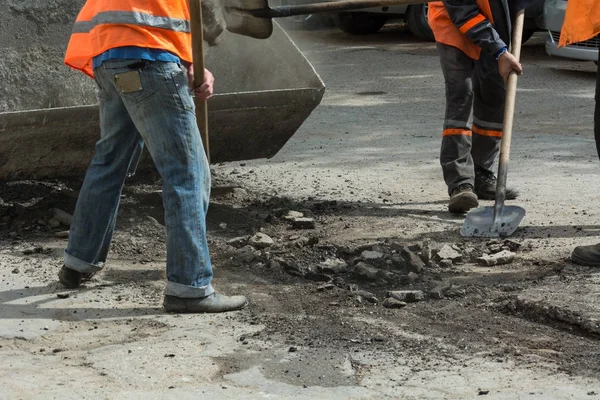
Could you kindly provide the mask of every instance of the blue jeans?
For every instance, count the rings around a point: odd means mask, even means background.
[[[99,89],[101,136],[96,145],[96,153],[88,169],[79,196],[71,227],[68,246],[65,252],[65,266],[83,273],[98,272],[105,264],[114,230],[122,188],[131,163],[136,161],[134,154],[146,145],[162,179],[167,239],[167,285],[164,294],[184,298],[198,298],[208,296],[214,292],[211,282],[213,276],[206,234],[206,214],[209,206],[210,186],[210,171],[195,118],[194,102],[189,91],[187,76],[177,63],[152,62],[137,60],[108,60],[94,72]],[[119,77],[138,70],[140,80],[124,89]]]

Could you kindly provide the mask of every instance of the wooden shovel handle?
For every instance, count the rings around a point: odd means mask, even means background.
[[[203,26],[201,0],[189,0],[190,10],[190,22],[192,38],[193,61],[194,75],[194,87],[201,86],[205,80],[205,69],[203,41]],[[196,108],[196,114],[197,122],[208,161],[210,162],[209,131],[208,130],[208,115],[207,102],[198,99],[194,97]]]
[[[510,155],[516,98],[518,75],[513,71],[509,74],[506,92],[505,109],[504,113],[503,130],[499,160],[499,166],[498,179],[496,193],[496,207],[503,206],[505,198],[507,174]],[[514,26],[512,38],[511,52],[518,61],[520,61],[522,36],[524,21],[524,10],[520,10],[517,15]]]

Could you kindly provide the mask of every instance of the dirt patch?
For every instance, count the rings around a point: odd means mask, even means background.
[[[241,372],[258,359],[266,360],[272,352],[295,352],[300,349],[308,361],[313,353],[328,354],[334,362],[312,372],[299,361],[287,368],[272,367],[264,372],[268,378],[285,379],[296,384],[316,385],[324,379],[334,385],[360,381],[361,363],[344,355],[350,352],[386,353],[401,358],[408,352],[420,356],[411,360],[411,369],[435,368],[436,363],[457,363],[457,356],[446,346],[457,346],[463,354],[479,354],[499,363],[511,361],[524,365],[552,364],[562,371],[589,377],[599,372],[594,331],[579,318],[566,318],[555,308],[543,313],[524,299],[541,283],[578,282],[582,277],[574,266],[566,274],[561,263],[551,264],[533,256],[535,246],[525,241],[431,241],[405,242],[397,238],[380,238],[374,241],[332,239],[332,229],[338,230],[339,223],[358,224],[363,215],[379,205],[267,197],[230,185],[228,189],[217,190],[208,216],[209,234],[217,279],[226,289],[234,282],[252,297],[252,306],[240,321],[250,326],[259,324],[265,328],[249,334],[240,333],[238,339],[248,349],[265,344],[269,350],[259,356],[222,358],[222,373]],[[112,255],[127,264],[127,268],[106,269],[88,284],[98,304],[117,304],[155,308],[160,304],[164,274],[165,244],[160,185],[141,182],[124,191]],[[77,189],[73,182],[20,182],[7,185],[3,194],[1,231],[10,237],[2,245],[21,257],[16,266],[3,266],[53,284],[54,276],[48,269],[60,263],[60,249],[37,244],[67,227],[51,227],[52,210],[59,208],[71,214]],[[95,316],[93,307],[88,314],[67,317],[59,312],[57,316],[74,321],[66,329],[76,333],[78,343],[67,343],[63,330],[44,338],[44,352],[57,353],[74,346],[91,346],[111,340],[111,332],[127,329],[137,339],[168,329],[142,320],[99,324],[78,319]],[[491,267],[479,264],[481,255],[513,250],[518,257],[511,264]],[[31,352],[42,344],[35,340],[18,345]],[[106,334],[96,332],[91,342],[84,341],[85,331],[103,329]],[[324,373],[333,365],[348,364],[348,371],[334,369],[334,374]],[[299,218],[312,221],[311,225],[299,226],[293,222]],[[390,299],[396,299],[395,308],[387,308]]]

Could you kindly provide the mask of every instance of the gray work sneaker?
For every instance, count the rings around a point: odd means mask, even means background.
[[[245,296],[227,296],[216,293],[216,292],[207,297],[199,298],[182,298],[166,295],[164,297],[163,306],[166,312],[173,313],[219,313],[238,310],[244,308],[248,302]]]
[[[451,213],[464,213],[478,206],[478,198],[473,191],[473,186],[470,184],[462,184],[452,191],[449,203],[448,208]]]
[[[494,173],[479,166],[475,166],[475,182],[474,191],[479,199],[490,200],[495,200],[497,180],[497,178]],[[507,187],[505,197],[506,200],[512,200],[518,198],[518,192],[516,189]]]
[[[571,255],[571,260],[578,264],[589,266],[600,267],[600,243],[595,245],[581,246],[576,246]]]

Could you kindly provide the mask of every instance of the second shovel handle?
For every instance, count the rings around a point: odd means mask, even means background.
[[[193,64],[194,72],[194,88],[202,85],[205,80],[205,66],[204,57],[203,34],[203,26],[201,0],[189,0],[190,10],[190,21],[192,37]],[[208,115],[207,102],[200,100],[194,97],[196,108],[196,117],[206,155],[210,164],[210,153],[208,123]]]

